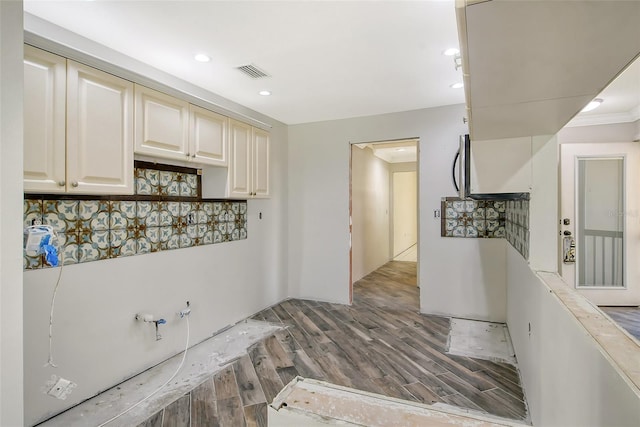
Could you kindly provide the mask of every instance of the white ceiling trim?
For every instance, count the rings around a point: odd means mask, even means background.
[[[640,119],[640,106],[637,107],[627,112],[618,113],[602,114],[598,115],[594,114],[582,116],[578,115],[565,125],[565,127],[576,127],[622,123],[634,122]]]

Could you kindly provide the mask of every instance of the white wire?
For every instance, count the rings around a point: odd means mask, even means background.
[[[115,420],[121,416],[127,413],[133,409],[153,396],[166,386],[170,382],[171,382],[182,368],[186,358],[189,345],[190,335],[190,331],[189,316],[185,316],[187,323],[187,334],[185,348],[182,359],[178,367],[171,377],[164,383],[153,392],[124,411],[99,425],[98,427],[102,427],[111,422]]]
[[[43,366],[46,367],[50,366],[56,368],[57,366],[53,360],[52,341],[53,343],[53,317],[55,304],[55,300],[60,283],[63,266],[64,265],[63,252],[59,244],[58,244],[59,262],[60,267],[54,289],[51,302],[49,325],[49,351],[47,363]],[[51,233],[58,243],[58,236],[53,227],[46,225],[33,225],[25,228],[28,229],[45,229]]]
[[[49,329],[49,351],[48,360],[44,367],[50,366],[56,368],[58,367],[53,361],[53,353],[52,349],[53,335],[53,319],[55,303],[55,300],[60,283],[63,266],[63,256],[62,251],[58,251],[60,252],[60,267],[53,293],[52,298],[50,310]]]

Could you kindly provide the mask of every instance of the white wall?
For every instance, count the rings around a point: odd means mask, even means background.
[[[640,120],[634,122],[599,125],[567,127],[560,130],[557,135],[559,142],[563,144],[577,142],[585,143],[596,142],[610,142],[633,141],[640,138]]]
[[[373,155],[373,151],[369,147],[362,149],[354,145],[352,151],[352,281],[356,281],[383,265],[390,259],[390,234],[389,230],[390,214],[389,210],[390,200],[390,182],[389,163]]]
[[[23,426],[23,334],[23,304],[21,267],[22,221],[22,153],[23,113],[22,104],[23,92],[22,1],[0,1],[0,8],[0,407],[0,425],[8,427]]]
[[[612,364],[606,353],[588,333],[571,312],[563,305],[555,294],[530,268],[527,263],[515,249],[507,246],[507,269],[508,297],[507,314],[509,330],[516,353],[520,372],[533,425],[549,427],[556,426],[637,426],[640,419],[640,398],[637,390]]]
[[[458,148],[459,136],[468,130],[461,120],[465,113],[464,104],[399,113],[290,126],[289,133],[289,284],[294,296],[344,303],[349,302],[349,240],[348,229],[349,143],[414,138],[420,138],[419,156],[420,270],[418,279],[421,287],[421,311],[429,313],[444,313],[455,316],[500,321],[505,320],[505,272],[504,259],[505,241],[501,239],[461,239],[440,237],[440,218],[434,218],[434,210],[440,209],[441,197],[457,195],[451,179],[451,166]]]
[[[393,247],[392,256],[394,257],[400,254],[416,244],[418,235],[417,226],[418,215],[417,206],[417,171],[408,171],[404,172],[391,172],[392,190],[392,203]]]

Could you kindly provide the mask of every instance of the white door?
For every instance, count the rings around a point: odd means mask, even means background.
[[[67,192],[86,194],[133,194],[133,83],[104,72],[68,60],[67,69]]]
[[[636,191],[639,180],[640,149],[636,143],[607,143],[603,144],[561,144],[561,203],[560,234],[561,272],[564,279],[592,302],[598,305],[638,305],[640,301],[640,269],[636,261],[640,255],[638,240],[640,236],[640,202]]]

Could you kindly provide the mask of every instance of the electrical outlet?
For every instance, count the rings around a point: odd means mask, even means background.
[[[67,396],[72,390],[76,385],[76,384],[66,379],[62,378],[58,378],[55,383],[47,393],[49,395],[54,397],[58,399],[65,400]]]

